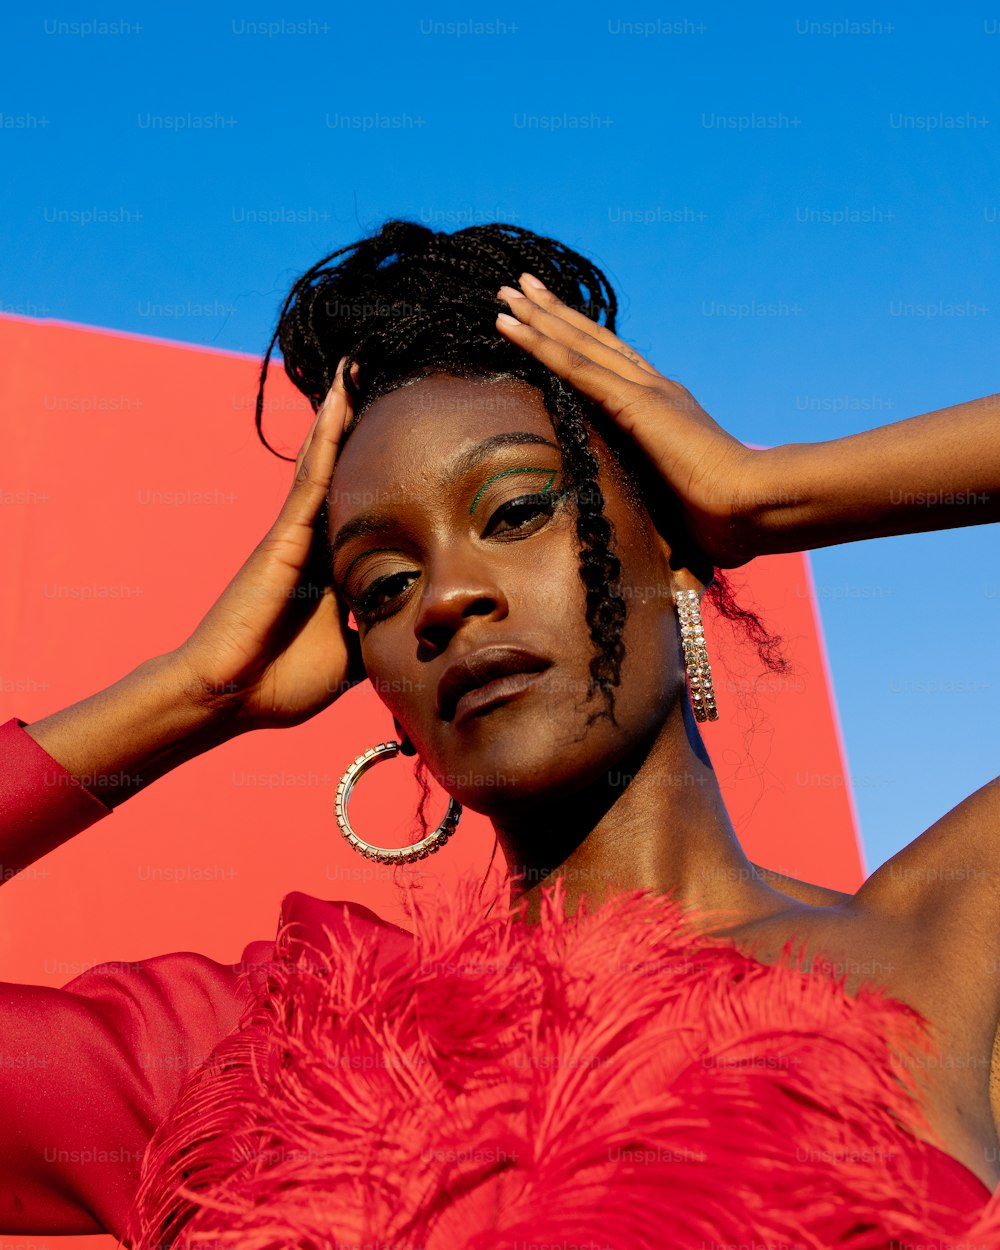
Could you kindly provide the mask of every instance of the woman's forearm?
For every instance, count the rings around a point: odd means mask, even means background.
[[[0,884],[5,883],[168,771],[241,732],[232,717],[198,696],[185,663],[172,654],[149,659],[111,686],[62,710],[15,730],[16,718],[3,727],[4,751],[0,766]],[[66,784],[77,792],[75,796],[48,789]]]
[[[231,738],[235,731],[231,719],[212,711],[191,696],[184,667],[170,654],[147,660],[116,683],[79,702],[25,726],[25,732],[104,803],[113,808],[182,763]]]
[[[804,550],[866,539],[1000,521],[1000,398],[999,394],[962,403],[865,432],[822,443],[781,445],[758,453],[753,489],[746,505],[755,549],[760,555]]]

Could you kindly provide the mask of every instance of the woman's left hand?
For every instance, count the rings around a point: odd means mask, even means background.
[[[563,303],[529,274],[521,275],[522,290],[501,286],[496,298],[507,302],[516,319],[498,315],[497,329],[589,399],[599,404],[614,422],[633,437],[680,502],[689,532],[704,554],[719,568],[735,568],[759,555],[752,542],[754,508],[761,501],[758,480],[762,452],[747,447],[717,424],[682,385],[665,377],[609,330]]]

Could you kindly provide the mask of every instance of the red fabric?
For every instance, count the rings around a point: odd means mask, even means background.
[[[111,809],[66,770],[23,730],[25,722],[12,718],[0,726],[0,884],[9,879],[15,871],[39,858],[61,842],[111,813]]]
[[[485,917],[474,874],[437,900],[413,897],[415,935],[401,935],[362,910],[291,894],[266,995],[185,1088],[152,1142],[130,1228],[141,1250],[169,1243],[179,1250],[281,1250],[292,1245],[408,1244],[432,1250],[508,1250],[528,1243],[613,1245],[623,1250],[685,1250],[698,1245],[782,1245],[807,1250],[995,1249],[1000,1243],[1000,1206],[968,1169],[913,1135],[929,1131],[908,1077],[932,1049],[919,1012],[871,988],[850,996],[829,969],[801,970],[788,947],[774,966],[704,937],[669,897],[631,892],[569,919],[562,913],[561,882],[551,889],[538,926]]]
[[[102,1231],[119,1234],[138,1182],[141,1162],[151,1134],[175,1100],[182,1081],[236,1025],[246,1001],[240,978],[241,969],[270,956],[274,943],[254,942],[245,947],[240,965],[225,966],[195,953],[173,953],[134,962],[95,966],[59,989],[0,982],[0,1107],[0,1158],[3,1174],[0,1186],[0,1232],[29,1234]]]
[[[282,900],[278,950],[272,940],[250,942],[236,964],[226,966],[197,953],[177,952],[130,963],[92,968],[60,989],[0,983],[0,1233],[38,1234],[107,1231],[122,1238],[141,1177],[149,1213],[152,1189],[169,1185],[170,1173],[152,1138],[165,1139],[185,1114],[205,1115],[207,1104],[192,1103],[190,1091],[209,1088],[220,1072],[219,1057],[269,1053],[287,1036],[278,1031],[246,1045],[282,987],[291,1006],[317,1002],[315,976],[319,967],[357,1002],[372,986],[396,988],[389,1017],[412,1015],[414,961],[434,950],[360,905],[326,901],[293,891]],[[68,830],[76,833],[111,811],[67,773],[13,719],[0,726],[0,862],[13,862],[7,849],[14,845],[25,864],[45,853]],[[965,1166],[929,1144],[910,1140],[907,1166],[914,1199],[930,1194],[963,1235],[976,1214],[992,1239],[966,1245],[1000,1246],[1000,1221],[989,1191]],[[456,1028],[473,1059],[499,1018],[470,1010],[461,994],[470,987],[439,971],[423,979],[422,1028],[435,1021],[445,1032],[439,1040],[454,1045]],[[501,933],[499,926],[457,925],[455,912],[430,924],[441,954],[452,937]],[[265,1103],[223,1107],[265,1117],[287,1110],[287,1087],[264,1082]],[[729,1161],[726,1184],[752,1176],[766,1202],[767,1175],[757,1175],[752,1144],[735,1166]],[[250,1244],[242,1217],[225,1216],[215,1243]],[[500,1007],[502,1018],[517,1019],[511,1002],[486,998],[479,1007]],[[228,1071],[231,1092],[249,1073],[235,1061]],[[412,1160],[406,1175],[420,1178],[426,1168]],[[348,1080],[338,1096],[353,1097],[359,1090]],[[402,1097],[392,1111],[398,1119],[408,1111]],[[223,1166],[233,1172],[232,1148]],[[622,1249],[646,1243],[618,1241]],[[262,1068],[262,1080],[278,1070]],[[746,959],[732,950],[725,959]],[[817,973],[804,982],[818,985]]]
[[[181,952],[90,968],[59,989],[0,982],[0,1232],[9,1234],[121,1232],[149,1138],[174,1101],[183,1080],[234,1027],[273,954],[273,940],[249,942],[236,964],[224,965],[197,953]],[[14,717],[0,726],[0,862],[6,866],[0,880],[11,879],[7,866],[30,864],[65,839],[112,812],[24,731],[23,722]]]

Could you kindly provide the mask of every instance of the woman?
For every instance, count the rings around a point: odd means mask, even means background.
[[[721,572],[761,555],[1000,518],[1000,448],[989,401],[975,401],[830,443],[750,451],[613,334],[615,301],[603,273],[564,246],[512,226],[475,227],[450,236],[398,221],[323,260],[294,285],[276,329],[288,374],[318,410],[277,521],[188,640],[91,699],[34,724],[2,727],[22,792],[9,787],[3,862],[24,866],[128,796],[126,789],[41,796],[40,773],[149,779],[248,729],[299,724],[367,676],[392,714],[403,752],[414,753],[451,795],[450,819],[424,839],[424,852],[445,845],[459,804],[489,815],[516,885],[515,906],[493,917],[468,880],[433,909],[414,900],[414,938],[365,911],[290,895],[277,944],[251,943],[232,969],[186,953],[83,976],[60,991],[5,985],[5,1050],[45,1056],[45,1079],[9,1076],[2,1227],[13,1232],[116,1231],[138,1246],[361,1244],[487,1247],[549,1242],[619,1246],[1000,1244],[998,1141],[989,1094],[990,1061],[1000,1012],[998,894],[989,841],[1000,803],[992,783],[969,797],[848,896],[756,869],[741,850],[696,723],[715,714],[697,607],[703,596],[747,627],[768,663],[780,665],[757,619],[734,604]],[[193,1059],[182,1074],[138,1068],[136,1056],[183,1046]],[[831,971],[872,961],[893,971],[878,988]],[[342,786],[341,826],[354,847],[376,855],[346,816],[353,773]],[[84,1155],[96,1140],[121,1149],[112,1171]],[[965,508],[925,505],[961,491]],[[50,1162],[45,1146],[75,1142]]]

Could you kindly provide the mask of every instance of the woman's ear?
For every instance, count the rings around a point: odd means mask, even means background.
[[[688,588],[697,590],[699,596],[714,581],[716,571],[712,562],[690,538],[678,522],[669,538],[654,525],[650,526],[651,538],[670,572],[672,581],[677,589]]]

